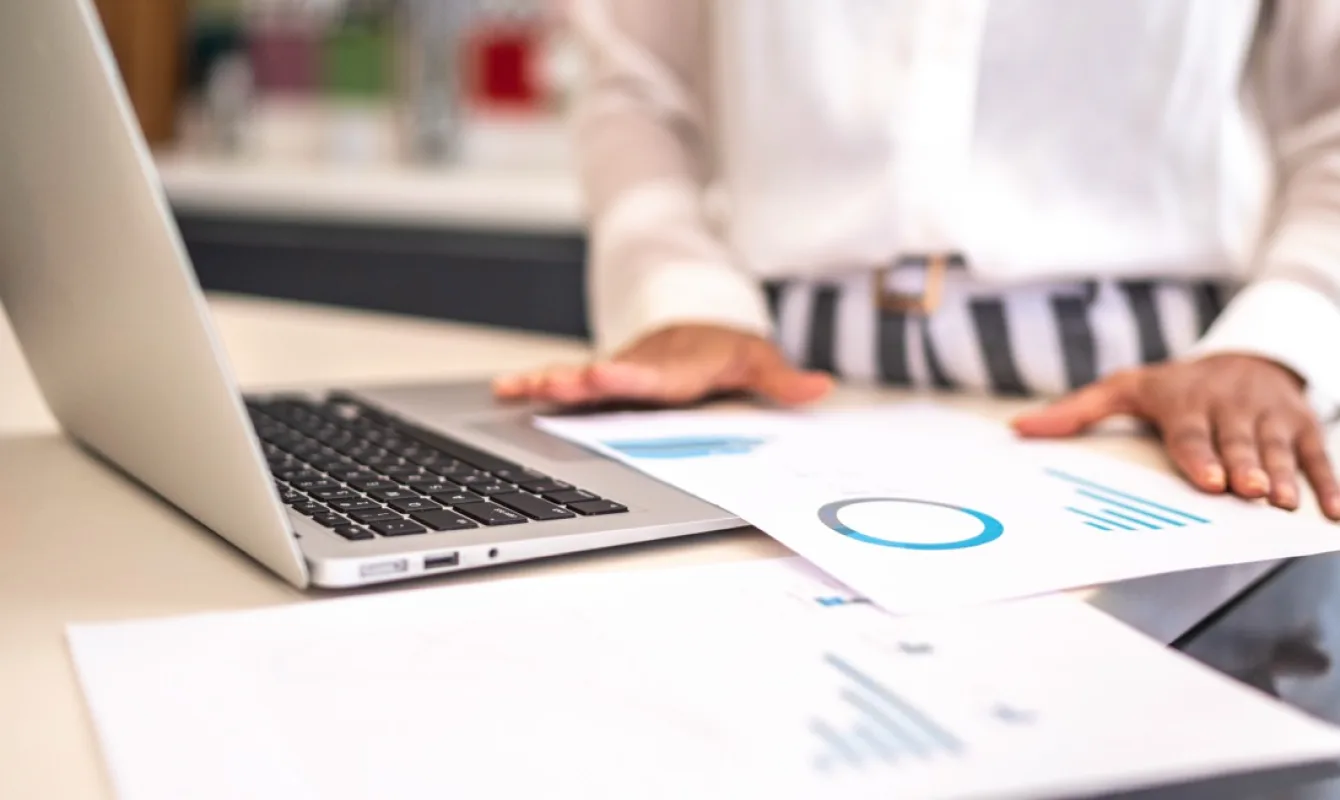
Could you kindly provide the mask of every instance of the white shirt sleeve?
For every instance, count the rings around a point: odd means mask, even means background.
[[[1197,346],[1197,353],[1240,352],[1268,357],[1290,368],[1306,379],[1315,408],[1326,419],[1340,411],[1340,4],[1332,0],[1283,0],[1263,5],[1274,7],[1261,42],[1253,78],[1259,82],[1264,115],[1270,122],[1276,159],[1276,205],[1272,223],[1258,256],[1253,279],[1233,300]]]
[[[706,0],[573,0],[570,17],[575,35],[586,57],[586,80],[575,111],[576,145],[588,216],[588,292],[596,349],[607,354],[657,329],[676,323],[710,323],[767,336],[771,324],[759,279],[740,268],[709,220],[705,204],[706,187],[712,173],[709,126],[707,7]]]

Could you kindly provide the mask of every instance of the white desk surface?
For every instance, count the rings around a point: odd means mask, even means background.
[[[35,390],[5,322],[0,318],[0,595],[0,796],[78,799],[110,797],[101,759],[67,653],[63,626],[71,622],[159,616],[300,602],[325,596],[300,594],[207,532],[65,442]],[[584,345],[573,341],[459,325],[248,299],[213,297],[215,319],[244,386],[329,382],[349,384],[468,378],[586,356]],[[1085,592],[1095,604],[1155,636],[1169,642],[1262,576],[1272,565],[1251,565],[1148,579]],[[756,531],[736,531],[459,575],[381,591],[571,570],[629,569],[785,555],[782,547]],[[1094,442],[1095,448],[1153,465],[1163,463],[1152,444],[1117,435]],[[998,418],[1017,405],[966,400],[957,404]],[[896,395],[851,389],[839,402],[864,402]]]

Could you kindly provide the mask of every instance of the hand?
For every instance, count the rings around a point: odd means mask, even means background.
[[[1299,506],[1298,474],[1300,469],[1311,485],[1325,515],[1340,520],[1340,491],[1326,451],[1322,428],[1306,400],[1302,381],[1295,373],[1272,361],[1248,355],[1217,355],[1196,360],[1168,363],[1121,372],[1080,390],[1039,411],[1015,419],[1018,433],[1031,437],[1069,437],[1113,415],[1130,415],[1150,421],[1158,429],[1171,460],[1194,485],[1208,492],[1230,491],[1245,498],[1268,498],[1273,505],[1292,510]]]
[[[674,405],[690,403],[720,393],[747,391],[787,406],[815,401],[830,391],[833,379],[822,373],[800,371],[789,365],[774,344],[760,337],[722,327],[703,325],[676,325],[647,335],[611,358],[583,366],[562,366],[498,378],[494,383],[494,394],[503,400],[533,400],[569,406],[612,401],[630,401]]]

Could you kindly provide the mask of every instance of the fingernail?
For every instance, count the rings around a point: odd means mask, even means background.
[[[1286,484],[1278,487],[1275,492],[1275,499],[1278,504],[1285,506],[1293,507],[1297,504],[1298,500],[1297,494],[1293,487]]]
[[[1208,485],[1217,489],[1221,489],[1225,487],[1227,478],[1225,471],[1222,466],[1216,464],[1207,466],[1202,472],[1202,480]]]
[[[1261,468],[1253,468],[1248,471],[1244,480],[1245,487],[1249,490],[1254,491],[1263,491],[1269,488],[1269,477]]]

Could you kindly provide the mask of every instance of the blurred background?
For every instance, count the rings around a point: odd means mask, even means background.
[[[572,171],[565,120],[582,68],[565,25],[565,0],[95,0],[119,67],[203,285],[210,289],[371,308],[584,336],[580,197]]]

